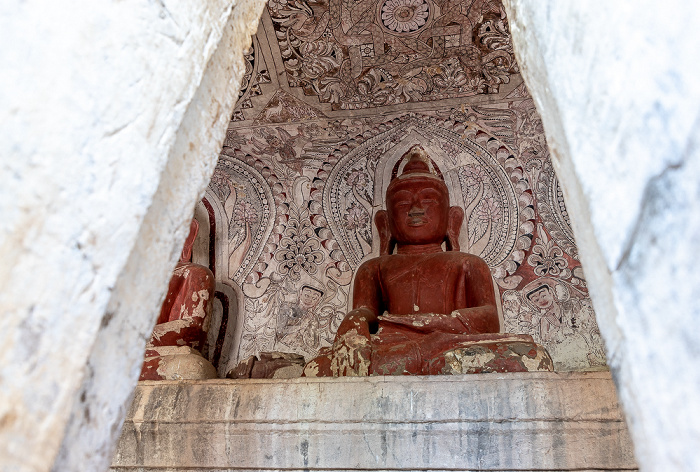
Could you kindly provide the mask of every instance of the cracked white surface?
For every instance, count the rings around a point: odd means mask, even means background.
[[[694,362],[700,341],[695,327],[700,316],[697,299],[700,277],[695,263],[700,237],[700,152],[697,145],[700,138],[700,68],[694,58],[700,48],[700,6],[678,0],[667,2],[573,2],[510,0],[505,2],[518,59],[528,86],[542,115],[555,166],[562,183],[602,334],[605,338],[609,361],[631,429],[641,470],[700,471],[698,451],[700,406],[696,389],[700,382],[700,370]]]
[[[240,55],[256,25],[262,2],[253,0],[235,5],[221,0],[192,3],[126,1],[106,4],[79,0],[68,5],[44,0],[29,2],[11,0],[0,7],[0,30],[8,47],[0,51],[3,72],[0,76],[0,178],[0,257],[0,314],[0,471],[45,471],[52,467],[61,442],[64,446],[53,470],[106,470],[142,360],[144,346],[186,232],[194,205],[210,178],[234,101],[243,66]]]

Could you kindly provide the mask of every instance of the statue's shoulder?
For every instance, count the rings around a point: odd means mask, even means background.
[[[365,261],[358,267],[358,272],[363,271],[361,272],[376,270],[381,266],[381,261],[391,256],[379,256],[372,258]]]
[[[199,279],[214,282],[214,275],[208,267],[198,264],[190,262],[184,262],[177,265],[173,272],[173,276],[191,279],[195,277]]]
[[[473,267],[475,266],[488,267],[486,262],[480,257],[476,255],[459,251],[450,251],[445,254],[452,254],[456,256],[455,258],[461,262],[465,265]]]

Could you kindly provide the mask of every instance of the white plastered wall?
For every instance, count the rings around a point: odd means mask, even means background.
[[[0,181],[0,359],[0,471],[98,471],[107,469],[139,371],[145,345],[195,207],[212,173],[243,73],[242,52],[255,31],[263,2],[258,0],[184,2],[127,0],[120,2],[10,0],[0,5],[0,29],[4,46],[0,50]]]
[[[656,1],[614,1],[506,0],[506,7],[519,65],[542,118],[558,176],[562,184],[611,368],[635,445],[635,452],[642,471],[700,471],[700,395],[700,369],[697,363],[700,341],[697,327],[700,320],[700,277],[696,263],[700,237],[700,67],[697,60],[700,49],[700,5],[682,0]]]

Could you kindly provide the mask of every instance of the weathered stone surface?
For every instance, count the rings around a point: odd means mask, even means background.
[[[219,0],[190,3],[124,1],[114,3],[74,2],[69,6],[45,0],[30,2],[12,0],[3,3],[0,24],[6,46],[1,51],[0,106],[0,216],[0,287],[0,469],[4,471],[47,471],[55,460],[54,471],[105,470],[143,360],[144,347],[187,230],[193,207],[211,176],[243,71],[241,52],[248,44],[264,2],[251,0],[235,3]]]
[[[608,373],[521,373],[515,374],[477,374],[468,376],[396,377],[272,380],[215,380],[200,382],[140,382],[112,466],[113,472],[169,470],[207,471],[214,470],[365,470],[628,470],[636,468],[627,431],[617,405],[613,384]]]
[[[568,207],[607,354],[629,422],[640,467],[644,470],[700,471],[700,455],[697,450],[700,434],[700,398],[696,390],[700,382],[700,371],[694,363],[700,343],[698,332],[700,274],[695,263],[700,242],[700,121],[700,83],[694,59],[700,49],[700,4],[680,0],[605,2],[601,1],[507,0],[506,5],[518,63],[543,120],[554,163]]]

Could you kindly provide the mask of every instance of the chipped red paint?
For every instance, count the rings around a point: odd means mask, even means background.
[[[158,347],[189,347],[199,351],[204,345],[209,324],[215,286],[214,275],[207,267],[190,262],[193,244],[198,230],[197,220],[192,220],[189,234],[185,242],[180,259],[169,282],[168,291],[146,351],[146,360],[142,369],[141,380],[163,379],[156,373],[161,357]]]

